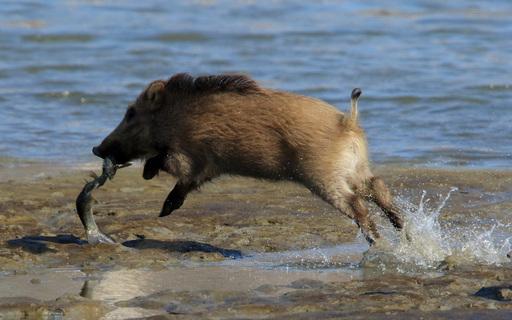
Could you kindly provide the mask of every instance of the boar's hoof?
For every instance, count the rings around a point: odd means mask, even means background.
[[[159,215],[159,217],[164,217],[169,215],[175,210],[179,208],[183,205],[185,199],[183,198],[175,198],[171,200],[166,200],[162,209]]]
[[[99,231],[95,231],[93,232],[88,232],[87,235],[87,239],[89,244],[93,245],[101,243],[110,244],[115,244],[116,242],[110,237],[106,235]]]

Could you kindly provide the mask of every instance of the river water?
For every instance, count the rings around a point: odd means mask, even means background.
[[[486,2],[464,1],[294,1],[156,1],[49,0],[45,1],[3,1],[0,9],[0,157],[49,160],[61,162],[86,162],[94,159],[90,151],[120,120],[128,103],[151,81],[184,71],[194,74],[241,72],[250,74],[265,86],[302,93],[324,99],[343,110],[347,110],[349,93],[356,85],[364,90],[360,105],[363,126],[367,130],[372,160],[379,164],[389,163],[423,166],[455,166],[504,168],[509,166],[512,149],[511,139],[512,95],[512,6],[508,0]]]

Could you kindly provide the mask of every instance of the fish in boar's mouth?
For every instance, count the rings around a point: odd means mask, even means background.
[[[98,177],[94,172],[90,175],[95,179],[86,183],[76,200],[76,206],[77,212],[86,232],[87,239],[89,244],[108,243],[116,243],[113,239],[101,232],[95,222],[92,207],[92,192],[102,186],[108,180],[112,180],[117,170],[131,165],[131,163],[117,165],[111,158],[107,157],[104,160],[102,170],[102,174]]]

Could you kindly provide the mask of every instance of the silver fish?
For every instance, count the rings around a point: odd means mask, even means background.
[[[112,244],[116,242],[112,238],[100,231],[94,219],[92,207],[92,192],[102,186],[108,180],[112,179],[118,169],[129,166],[130,164],[116,165],[109,157],[105,158],[103,164],[102,173],[99,177],[94,173],[91,175],[95,178],[91,181],[86,183],[76,200],[76,209],[80,219],[85,229],[87,238],[89,244],[107,243]]]

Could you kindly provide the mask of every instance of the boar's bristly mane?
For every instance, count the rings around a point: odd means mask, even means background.
[[[179,73],[174,75],[167,81],[166,86],[167,90],[171,93],[198,94],[204,93],[227,92],[235,92],[241,94],[245,94],[257,92],[261,90],[257,83],[249,77],[245,75],[235,74],[231,74],[213,75],[194,77],[187,73]]]

